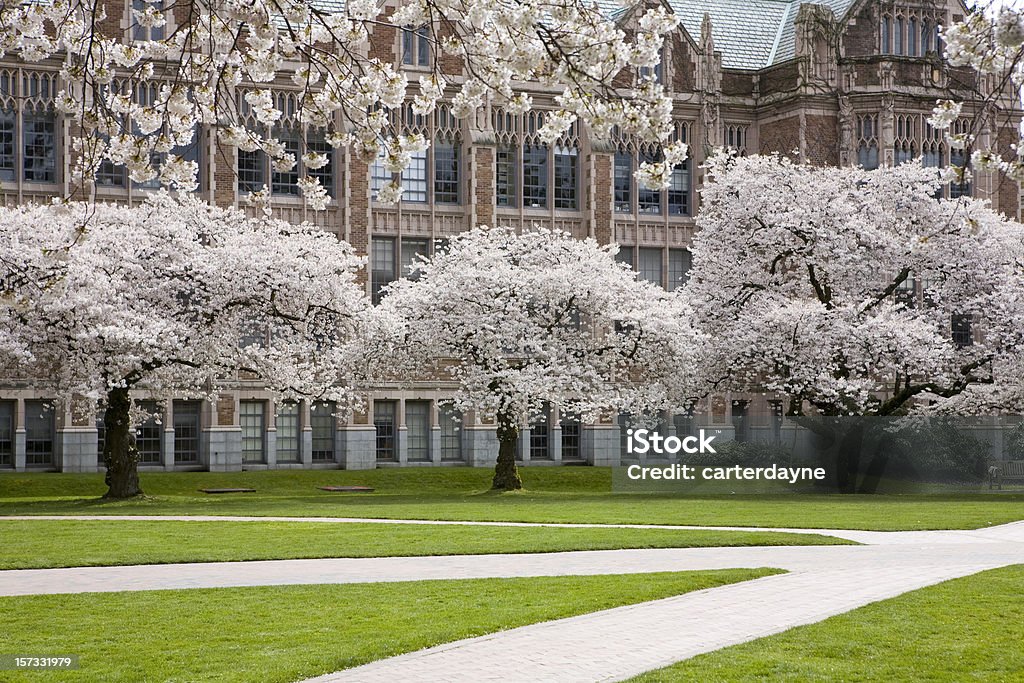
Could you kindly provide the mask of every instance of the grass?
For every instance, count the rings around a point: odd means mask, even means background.
[[[776,545],[830,545],[850,542],[828,536],[746,531],[672,530],[597,528],[507,527],[354,523],[155,521],[31,521],[0,521],[0,569],[277,559],[545,552],[607,549]]]
[[[526,491],[508,494],[488,493],[491,471],[473,468],[415,468],[360,471],[328,470],[290,470],[226,473],[142,473],[142,483],[147,499],[108,503],[97,497],[105,490],[101,474],[0,474],[0,514],[190,514],[317,516],[345,516],[383,518],[549,522],[636,523],[902,530],[952,528],[969,529],[1024,519],[1024,493],[967,494],[845,495],[807,494],[689,496],[666,494],[611,494],[611,469],[586,467],[536,468],[522,468]],[[370,494],[342,494],[320,491],[315,487],[327,484],[366,484],[378,490]],[[206,495],[197,491],[202,487],[252,487],[256,494]]]
[[[663,683],[687,681],[845,681],[885,681],[889,683],[928,681],[1020,681],[1024,670],[1024,591],[1024,566],[1016,565],[950,581],[864,607],[813,625],[794,628],[784,633],[709,653],[633,679],[631,683]]]
[[[4,681],[235,681],[288,682],[451,641],[521,626],[670,596],[773,574],[778,570],[762,569],[596,576],[186,590],[0,598],[0,628],[5,652],[80,656],[79,671],[6,673]]]

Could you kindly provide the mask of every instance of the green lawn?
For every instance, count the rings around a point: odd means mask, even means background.
[[[1017,565],[946,582],[864,607],[816,624],[792,629],[781,634],[713,652],[633,679],[631,683],[664,683],[682,681],[822,681],[910,683],[921,681],[1021,681],[1024,676],[1024,566]]]
[[[505,527],[358,523],[121,521],[32,521],[0,521],[0,569],[275,559],[510,553],[645,548],[780,545],[826,545],[850,543],[835,537],[751,531],[669,530],[598,528]]]
[[[0,474],[0,514],[204,514],[316,516],[555,522],[636,523],[877,529],[892,530],[981,527],[1024,519],[1024,493],[847,496],[793,494],[690,497],[666,494],[611,494],[611,469],[584,467],[522,468],[526,491],[507,494],[489,493],[490,470],[469,468],[415,468],[362,471],[324,470],[290,470],[229,473],[142,473],[142,485],[149,498],[118,503],[104,502],[98,496],[105,491],[100,474]],[[366,484],[378,489],[372,494],[343,494],[320,491],[315,487],[328,484]],[[256,494],[205,495],[196,490],[202,487],[253,487]]]
[[[624,575],[215,589],[203,589],[0,598],[0,625],[4,652],[80,656],[80,670],[56,673],[27,672],[19,676],[4,671],[4,681],[231,681],[290,682],[438,644],[529,624],[665,597],[777,573],[769,569]]]

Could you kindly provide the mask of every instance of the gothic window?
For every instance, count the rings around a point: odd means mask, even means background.
[[[878,114],[865,114],[857,116],[858,152],[858,164],[866,170],[878,169],[879,163],[878,130]]]
[[[275,106],[284,113],[278,124],[273,130],[268,130],[257,121],[249,104],[245,101],[244,93],[240,93],[237,102],[239,119],[253,134],[270,135],[282,143],[286,153],[292,156],[295,165],[290,168],[276,167],[273,159],[260,149],[249,151],[238,148],[236,169],[238,192],[243,193],[259,191],[267,184],[273,196],[300,198],[298,180],[304,177],[316,178],[331,197],[336,196],[335,161],[335,150],[326,141],[328,129],[302,125],[298,119],[299,107],[296,92],[279,92],[274,94]],[[326,164],[313,169],[302,157],[308,153],[316,153],[326,158]],[[194,146],[197,154],[199,146],[197,133]],[[186,160],[193,157],[183,155]]]
[[[407,134],[417,134],[434,141],[426,151],[412,153],[409,166],[402,172],[400,181],[403,189],[401,199],[403,203],[428,204],[431,200],[436,204],[457,204],[461,202],[461,138],[460,123],[451,113],[447,105],[439,105],[431,115],[419,115],[414,113],[410,104],[391,115],[397,127]],[[385,152],[382,146],[370,170],[371,188],[375,198],[380,190],[393,179],[393,174],[385,167]]]
[[[916,133],[917,115],[896,115],[894,122],[894,165],[905,163],[915,158],[916,154]]]
[[[405,65],[426,67],[430,65],[430,29],[426,25],[416,28],[408,27],[402,28],[402,63]]]
[[[689,158],[673,170],[667,191],[644,187],[635,180],[635,173],[643,163],[655,163],[662,159],[660,146],[641,143],[634,139],[625,137],[616,130],[612,133],[616,144],[616,153],[614,159],[614,200],[616,212],[644,215],[691,216],[692,185],[691,164]],[[672,141],[685,142],[688,137],[689,124],[684,121],[676,121]],[[734,140],[745,145],[746,139],[745,127],[733,126]]]
[[[579,124],[575,123],[550,146],[540,140],[539,131],[544,124],[544,111],[532,111],[520,116],[497,110],[492,113],[492,122],[497,139],[495,166],[495,180],[496,200],[498,206],[512,208],[520,205],[529,209],[579,210],[580,193],[580,155]]]

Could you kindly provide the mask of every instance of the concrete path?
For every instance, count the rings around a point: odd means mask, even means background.
[[[750,567],[776,567],[788,570],[788,574],[501,632],[395,657],[310,680],[319,682],[452,681],[560,682],[619,680],[702,653],[816,621],[880,600],[945,580],[1024,561],[1024,522],[972,531],[886,532],[841,532],[866,546],[801,546],[595,551],[540,554],[302,560],[0,571],[0,595],[237,586],[398,581],[409,580],[611,574]]]

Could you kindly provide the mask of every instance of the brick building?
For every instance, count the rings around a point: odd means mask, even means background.
[[[315,213],[304,204],[295,182],[304,172],[275,173],[265,155],[222,147],[203,129],[192,148],[179,152],[200,162],[202,194],[217,205],[241,205],[248,190],[270,187],[275,213],[286,220],[315,222],[371,257],[366,286],[373,298],[419,254],[429,254],[436,243],[479,223],[524,226],[538,223],[622,246],[620,258],[632,264],[639,276],[673,290],[686,280],[702,178],[700,166],[710,149],[728,145],[743,154],[780,152],[813,164],[883,166],[921,157],[926,165],[942,166],[959,159],[926,120],[936,99],[950,97],[977,103],[990,94],[992,81],[943,64],[938,27],[963,18],[967,9],[956,0],[823,0],[816,4],[787,0],[677,0],[667,3],[683,22],[665,45],[662,63],[652,74],[620,74],[618,85],[629,87],[633,78],[651,75],[667,85],[675,99],[675,136],[690,144],[691,159],[673,175],[669,190],[657,193],[637,186],[631,175],[640,162],[657,157],[658,149],[623,138],[598,140],[576,126],[550,147],[536,137],[554,91],[531,87],[536,110],[520,117],[490,106],[471,121],[455,119],[443,105],[430,117],[397,112],[401,125],[433,140],[403,175],[404,197],[398,206],[377,205],[374,190],[391,178],[381,165],[329,147],[317,131],[302,129],[295,118],[295,95],[284,86],[274,94],[284,114],[277,134],[296,150],[300,141],[330,156],[330,164],[313,172],[333,196],[328,211]],[[165,418],[143,426],[138,433],[143,468],[222,470],[271,467],[372,467],[393,464],[492,464],[497,452],[494,430],[471,415],[452,415],[437,403],[451,388],[412,381],[370,392],[367,411],[339,424],[329,405],[277,404],[257,386],[243,385],[217,403],[170,401],[160,407]],[[72,192],[68,172],[69,124],[53,111],[52,100],[60,85],[55,66],[0,63],[0,195],[6,204],[40,201]],[[103,426],[75,419],[67,405],[46,411],[47,400],[26,386],[0,389],[0,468],[95,470]],[[522,432],[520,453],[525,464],[616,463],[620,457],[620,424],[580,425],[554,408]],[[691,415],[665,415],[662,431],[692,430],[695,420],[747,439],[752,429],[778,427],[782,417],[771,397],[711,396]],[[428,27],[406,30],[377,25],[371,39],[371,55],[403,67],[413,79],[433,67]],[[1019,187],[994,174],[979,174],[970,184],[943,189],[950,196],[966,193],[990,199],[1006,215],[1019,216]],[[994,144],[1005,150],[1014,139],[1020,108],[1008,104],[974,127],[981,145]],[[133,203],[152,188],[130,183],[123,168],[106,165],[98,178],[97,199]],[[112,13],[106,30],[146,39],[148,29],[132,25],[128,5],[122,15]],[[462,63],[446,56],[440,67],[457,82]],[[609,7],[627,30],[634,16]],[[142,103],[154,94],[141,88],[134,92]],[[963,129],[976,122],[967,117],[956,125]]]

